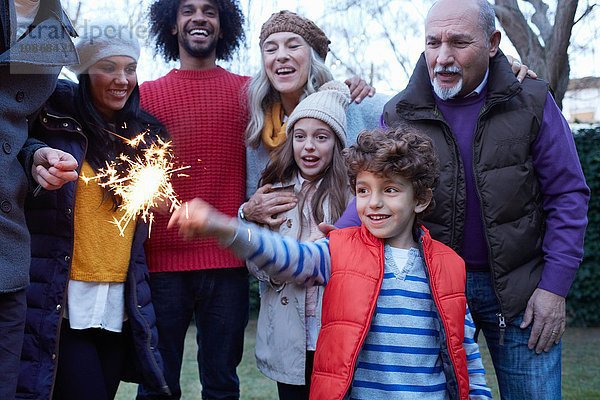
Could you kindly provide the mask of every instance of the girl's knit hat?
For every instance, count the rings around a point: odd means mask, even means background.
[[[302,118],[314,118],[323,121],[330,127],[340,140],[345,147],[346,145],[346,110],[350,102],[350,92],[346,84],[336,81],[329,81],[322,85],[318,91],[308,96],[299,103],[291,114],[287,122],[286,133],[288,137],[292,134],[295,123]]]
[[[276,13],[272,14],[270,18],[262,25],[259,42],[261,49],[266,39],[272,34],[280,32],[291,32],[299,35],[315,50],[322,60],[325,60],[329,49],[328,46],[330,42],[325,34],[314,22],[291,11],[283,10]]]
[[[128,56],[137,61],[140,55],[140,46],[135,33],[131,30],[127,24],[121,24],[114,21],[94,20],[94,23],[86,24],[82,36],[74,43],[79,55],[80,63],[69,67],[78,76],[101,59],[113,56]]]

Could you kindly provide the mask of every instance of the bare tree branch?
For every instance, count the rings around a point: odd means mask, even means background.
[[[557,3],[557,7],[552,39],[546,49],[546,57],[548,72],[548,80],[554,86],[555,91],[563,95],[566,91],[568,84],[570,68],[567,50],[569,46],[578,0],[562,0]],[[561,96],[560,102],[563,102]]]
[[[528,24],[518,5],[516,0],[495,0],[495,10],[498,18],[509,38],[514,45],[522,60],[525,60],[529,65],[533,65],[532,60],[539,58],[543,58],[544,54],[544,50],[536,35]]]
[[[79,19],[81,11],[81,6],[82,6],[81,2],[78,2],[77,9],[74,17],[76,22]]]
[[[544,0],[523,0],[533,5],[535,12],[532,16],[530,22],[537,27],[543,40],[543,45],[536,37],[524,15],[518,7],[517,0],[495,0],[497,15],[504,29],[523,60],[542,77],[548,81],[554,90],[557,105],[562,106],[562,101],[568,85],[570,69],[568,49],[570,45],[573,26],[582,18],[590,14],[596,4],[587,7],[580,18],[575,21],[575,16],[578,5],[578,0],[556,0],[556,4],[554,22],[551,24],[548,16],[550,8]]]
[[[586,9],[582,14],[581,16],[576,19],[573,25],[575,25],[577,24],[592,12],[595,7],[599,5],[596,2],[595,4],[589,5]]]
[[[406,54],[403,54],[397,47],[396,43],[397,37],[394,37],[393,33],[388,29],[388,25],[382,20],[382,16],[385,15],[381,10],[379,7],[380,12],[375,15],[375,17],[378,21],[383,31],[383,36],[393,51],[396,60],[402,69],[406,77],[409,78],[413,69],[408,65],[409,61],[406,56]]]
[[[332,56],[334,60],[338,61],[337,65],[341,65],[342,66],[352,75],[360,75],[354,70],[353,66],[348,63],[338,56],[337,53],[330,49],[329,54],[330,55]]]
[[[548,19],[548,11],[549,7],[544,1],[540,0],[526,0],[534,6],[535,12],[532,17],[532,21],[535,26],[539,29],[540,33],[545,44],[550,40],[552,32],[552,25]]]

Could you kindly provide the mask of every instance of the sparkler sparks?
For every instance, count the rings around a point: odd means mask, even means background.
[[[157,140],[141,151],[142,154],[131,158],[123,154],[119,155],[117,160],[107,164],[105,169],[100,169],[97,175],[92,177],[80,176],[86,184],[92,180],[96,180],[101,187],[108,188],[123,200],[119,208],[124,213],[119,219],[114,218],[113,223],[118,227],[120,235],[124,236],[125,230],[129,223],[139,216],[143,221],[149,223],[150,229],[154,220],[153,208],[159,207],[166,202],[171,202],[170,212],[180,207],[181,204],[172,186],[171,179],[172,174],[191,167],[189,166],[175,168],[171,151],[171,142],[166,142],[157,136]],[[131,147],[136,148],[141,144],[146,142],[147,131],[142,133],[132,139],[128,139],[110,132],[114,135],[122,139]]]

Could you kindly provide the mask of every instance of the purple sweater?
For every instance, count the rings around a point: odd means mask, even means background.
[[[546,231],[543,242],[545,264],[541,280],[537,287],[566,297],[583,256],[583,240],[587,223],[587,204],[590,193],[585,181],[570,128],[551,95],[548,94],[543,113],[543,119],[538,136],[532,146],[531,153],[533,163],[544,199],[543,206],[546,213]],[[467,203],[464,238],[463,243],[469,243],[461,249],[460,254],[465,260],[469,271],[484,270],[489,269],[488,251],[484,231],[479,200],[475,188],[473,172],[472,145],[477,117],[485,99],[486,89],[480,95],[466,98],[444,101],[436,97],[436,103],[455,136],[465,170],[467,197]],[[336,224],[338,228],[360,225],[354,199]],[[460,112],[452,111],[460,106]]]

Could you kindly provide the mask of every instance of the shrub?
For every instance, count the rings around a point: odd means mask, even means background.
[[[584,173],[592,194],[589,205],[588,216],[588,225],[585,238],[585,255],[567,299],[567,312],[569,324],[575,326],[600,326],[600,197],[596,195],[600,194],[600,125],[592,128],[579,130],[575,136],[575,141]]]

